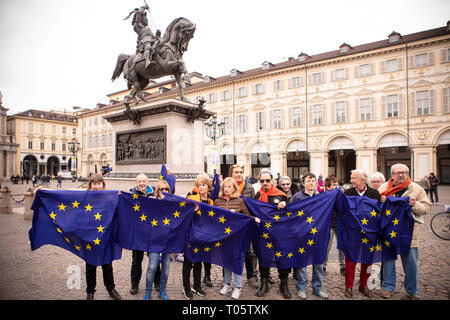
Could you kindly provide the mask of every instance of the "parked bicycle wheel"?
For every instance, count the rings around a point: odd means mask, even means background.
[[[440,238],[446,240],[450,240],[450,212],[440,212],[433,216],[430,223],[433,233]]]

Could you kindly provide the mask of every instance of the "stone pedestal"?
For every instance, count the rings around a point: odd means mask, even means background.
[[[25,198],[24,203],[25,208],[24,215],[24,220],[32,220],[33,218],[34,211],[31,208],[32,205],[34,200],[35,194],[34,192],[30,190],[31,191],[26,191],[24,194]]]
[[[11,190],[10,190],[7,188],[0,190],[1,194],[0,209],[0,214],[7,214],[12,213],[11,198]]]
[[[117,112],[103,117],[111,123],[113,131],[113,170],[106,179],[121,179],[130,180],[130,188],[134,185],[135,177],[140,173],[145,173],[150,179],[153,186],[159,178],[160,171],[163,164],[174,174],[176,179],[176,193],[184,196],[192,188],[194,180],[199,173],[204,172],[203,149],[204,123],[213,113],[205,111],[201,112],[195,104],[174,99],[167,100],[134,106],[130,109],[138,111],[140,116],[140,124],[135,124],[122,112]],[[198,111],[199,117],[193,121],[187,119]]]

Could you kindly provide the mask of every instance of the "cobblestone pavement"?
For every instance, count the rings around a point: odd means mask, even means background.
[[[14,203],[13,213],[0,215],[0,300],[18,299],[23,300],[80,300],[86,298],[85,287],[85,263],[73,254],[56,246],[46,245],[31,253],[28,234],[32,222],[23,220],[23,205]],[[425,300],[448,300],[450,285],[450,265],[449,242],[435,237],[430,228],[430,220],[434,214],[444,210],[444,204],[450,204],[450,186],[439,186],[440,205],[433,206],[430,214],[425,217],[425,223],[420,237],[419,258],[419,295]],[[144,257],[143,266],[143,274],[138,295],[129,294],[130,285],[131,251],[124,249],[122,259],[113,262],[115,285],[123,300],[133,300],[142,299],[145,291],[145,273],[148,261]],[[344,295],[344,277],[340,275],[335,242],[330,253],[326,276],[323,281],[323,288],[329,295],[330,300],[348,300]],[[267,295],[261,299],[255,296],[257,289],[247,286],[244,267],[242,294],[240,300],[284,300],[278,290],[279,281],[276,268],[271,268],[271,274],[275,281]],[[174,261],[170,263],[170,273],[167,286],[167,293],[170,299],[184,300],[181,275],[182,263]],[[203,287],[207,294],[204,298],[194,295],[194,300],[232,300],[230,296],[223,296],[218,293],[223,284],[222,269],[213,264],[212,273],[213,288]],[[397,283],[393,300],[403,299],[405,295],[403,284],[404,275],[400,258],[396,262],[397,272]],[[111,300],[103,284],[101,268],[97,268],[97,290],[95,300]],[[6,183],[16,200],[21,200],[23,192],[31,186]],[[132,182],[121,182],[107,180],[107,188],[127,191],[132,186]],[[358,263],[353,294],[353,300],[368,300],[358,291],[359,269]],[[295,281],[290,274],[289,279],[289,288],[294,300],[296,298]],[[64,180],[63,189],[77,188],[81,184]],[[80,285],[77,289],[71,281],[78,271],[80,276]],[[309,301],[320,299],[313,295],[309,282],[307,292]],[[375,289],[372,300],[382,300],[379,294],[379,290]],[[152,300],[159,300],[157,293],[153,295]],[[310,280],[312,268],[308,267]],[[51,182],[51,187],[57,186],[55,182]]]

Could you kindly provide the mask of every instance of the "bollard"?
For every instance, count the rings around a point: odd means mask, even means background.
[[[5,188],[0,190],[2,197],[0,205],[0,214],[7,214],[12,213],[11,198],[11,190],[9,190],[6,186]]]
[[[32,188],[31,188],[24,193],[25,199],[24,203],[25,207],[24,216],[24,220],[32,220],[33,218],[34,211],[31,208],[32,205],[34,200],[35,194]]]

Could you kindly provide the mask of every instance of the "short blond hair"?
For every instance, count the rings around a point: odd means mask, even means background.
[[[164,180],[160,180],[156,183],[155,190],[155,197],[158,198],[160,197],[161,193],[160,189],[164,188],[168,188],[170,193],[170,190],[171,192],[168,182]]]
[[[198,175],[194,183],[197,188],[200,184],[207,184],[209,190],[212,190],[212,180],[209,175],[205,173],[202,173]]]
[[[233,193],[230,196],[230,198],[238,198],[240,195],[237,183],[233,178],[229,177],[226,177],[221,184],[219,193],[218,197],[223,197],[224,193],[224,187],[225,183],[230,183],[233,185],[234,189]]]

